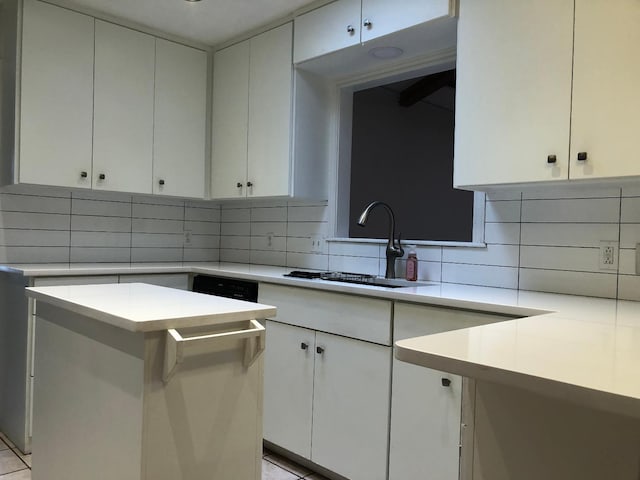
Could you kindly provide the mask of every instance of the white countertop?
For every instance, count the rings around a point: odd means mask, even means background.
[[[161,330],[172,328],[203,326],[238,321],[271,317],[276,315],[276,307],[158,286],[136,283],[122,283],[120,284],[37,287],[26,288],[26,294],[39,302],[43,302],[134,332],[144,332]]]
[[[4,267],[4,270],[31,276],[84,275],[187,272],[223,276],[401,301],[506,314],[525,318],[402,341],[397,343],[396,354],[402,360],[467,376],[508,383],[576,400],[596,406],[615,406],[616,411],[640,416],[640,302],[636,302],[453,284],[438,284],[397,289],[282,277],[293,268],[238,264],[192,264],[125,265],[33,265]]]

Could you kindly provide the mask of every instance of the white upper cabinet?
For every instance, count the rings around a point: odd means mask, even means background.
[[[251,39],[251,50],[249,94],[248,161],[247,187],[248,195],[260,197],[288,195],[290,191],[291,157],[290,153],[292,129],[292,94],[293,90],[292,69],[292,24],[288,23]]]
[[[142,193],[151,193],[151,180],[153,145],[155,37],[110,23],[96,20],[95,43],[94,137],[93,144],[93,168],[92,183],[94,189]]]
[[[294,55],[294,62],[297,63],[360,43],[361,19],[361,0],[339,0],[300,16],[295,19]]]
[[[159,194],[201,198],[204,196],[205,180],[206,114],[207,106],[207,55],[205,51],[200,50],[158,38],[156,45],[153,181],[153,193]]]
[[[454,185],[459,186],[516,183],[536,181],[566,180],[568,176],[568,154],[571,100],[573,0],[542,0],[534,2],[516,2],[505,0],[461,0],[458,27]]]
[[[91,188],[91,178],[94,54],[94,21],[92,17],[34,0],[25,0],[23,15],[21,90],[20,105],[19,173],[15,180],[26,183]]]
[[[450,16],[451,10],[451,2],[447,0],[339,0],[295,18],[294,62],[299,63],[316,57],[375,39],[437,18]]]
[[[636,114],[640,106],[637,86],[640,82],[640,65],[636,60],[636,47],[640,40],[640,4],[632,0],[545,0],[532,3],[503,0],[461,0],[458,30],[458,43],[454,185],[471,187],[561,180],[614,178],[640,175],[634,139],[640,128],[640,120]]]
[[[214,198],[228,198],[286,196],[291,194],[291,152],[293,86],[292,75],[292,24],[288,23],[216,53],[214,61],[212,190],[210,195]]]
[[[213,102],[212,128],[213,132],[212,149],[211,193],[214,198],[234,198],[246,196],[247,159],[248,120],[249,98],[249,79],[250,41],[245,41],[219,51],[214,55]]]
[[[362,0],[361,42],[364,42],[438,18],[448,16],[450,12],[450,0]]]
[[[635,0],[575,0],[575,34],[573,90],[571,124],[570,179],[584,179],[632,176],[640,175],[640,157],[636,142],[640,127],[640,91],[640,63],[638,59],[638,46],[640,42],[640,3]]]

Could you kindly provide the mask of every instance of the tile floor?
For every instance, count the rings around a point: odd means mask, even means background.
[[[307,469],[273,453],[265,450],[262,462],[262,480],[297,480],[301,479],[310,480],[327,480],[322,476],[314,473]],[[0,480],[31,480],[31,455],[23,455],[0,431]]]

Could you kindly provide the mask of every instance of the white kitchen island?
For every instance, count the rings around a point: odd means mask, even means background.
[[[275,315],[275,307],[144,284],[126,284],[65,286],[27,288],[27,295],[36,299],[36,326],[35,367],[38,377],[34,387],[33,458],[33,480],[103,479],[134,480],[201,480],[214,478],[258,480],[261,473],[264,328],[256,320]]]
[[[462,452],[461,479],[486,480],[564,480],[569,479],[592,480],[637,480],[640,476],[640,328],[637,303],[620,301],[611,315],[589,314],[586,301],[580,316],[553,313],[397,341],[395,355],[400,360],[422,366],[454,373],[467,377],[467,403],[463,407],[462,436],[468,451]]]

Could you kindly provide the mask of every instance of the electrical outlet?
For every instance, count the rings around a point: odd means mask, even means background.
[[[311,243],[310,248],[310,253],[323,253],[323,241],[324,239],[320,236],[312,236],[310,239]]]
[[[599,262],[599,266],[600,270],[617,270],[618,260],[618,247],[617,242],[609,241],[600,241]]]
[[[192,243],[192,232],[187,230],[186,230],[182,233],[184,234],[183,241],[183,245],[191,245]]]

